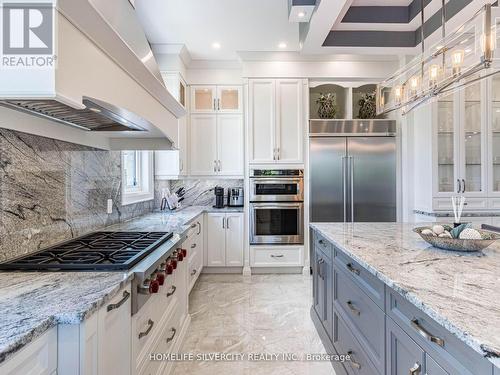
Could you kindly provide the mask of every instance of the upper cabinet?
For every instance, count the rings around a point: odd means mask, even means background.
[[[249,83],[249,138],[248,143],[250,163],[303,163],[304,127],[304,92],[308,81],[300,79],[251,79]]]
[[[463,195],[467,197],[467,204],[464,210],[478,210],[495,208],[499,203],[491,198],[500,197],[500,150],[500,137],[496,137],[500,127],[500,79],[496,77],[491,79],[477,82],[459,91],[440,98],[435,102],[416,109],[412,112],[415,141],[415,165],[420,177],[416,181],[416,210],[451,210],[452,206],[450,197],[454,195]]]
[[[194,85],[191,88],[191,113],[242,113],[242,93],[241,86],[220,86],[210,85],[206,86]]]
[[[186,109],[186,100],[187,86],[185,81],[183,77],[180,72],[174,71],[164,71],[160,73],[167,89],[178,102]]]

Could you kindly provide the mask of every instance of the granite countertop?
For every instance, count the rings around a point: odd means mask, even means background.
[[[90,316],[117,294],[122,287],[134,277],[132,272],[17,272],[0,272],[0,363],[51,328],[59,324],[78,324]],[[243,212],[243,208],[232,208],[216,209],[209,206],[192,206],[175,211],[158,211],[114,225],[103,228],[101,230],[122,231],[169,231],[182,235],[189,229],[189,225],[196,217],[205,212]]]
[[[469,346],[500,368],[500,359],[491,353],[495,351],[500,352],[500,271],[500,243],[495,243],[483,251],[483,255],[477,253],[463,254],[436,249],[425,242],[412,230],[418,224],[388,223],[312,223],[311,227],[317,230],[327,238],[337,247],[358,262],[387,285],[395,290]]]

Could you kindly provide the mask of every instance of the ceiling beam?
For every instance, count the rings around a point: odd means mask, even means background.
[[[354,0],[321,0],[317,6],[313,15],[309,23],[300,25],[300,42],[302,46],[301,51],[303,53],[324,53],[321,48],[333,25],[340,22],[351,5]]]

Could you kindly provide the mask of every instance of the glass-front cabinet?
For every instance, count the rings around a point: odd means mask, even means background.
[[[434,196],[439,197],[446,197],[456,194],[463,194],[470,197],[487,197],[486,184],[487,148],[485,135],[487,131],[485,98],[486,94],[486,82],[478,82],[458,92],[439,98],[434,105],[433,121],[434,121],[436,145],[435,170],[436,176]]]
[[[490,115],[489,154],[490,157],[489,162],[490,165],[489,172],[490,177],[489,182],[489,188],[492,196],[500,196],[500,75],[496,75],[491,78],[489,94],[490,98],[490,106],[489,111]]]
[[[191,88],[191,113],[238,113],[242,112],[242,91],[241,86],[205,86],[193,85]]]

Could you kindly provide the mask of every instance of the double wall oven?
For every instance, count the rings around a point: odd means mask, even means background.
[[[251,245],[270,244],[303,244],[304,238],[303,220],[304,214],[303,210],[304,192],[303,170],[294,169],[276,170],[251,169],[250,174],[250,241]]]

